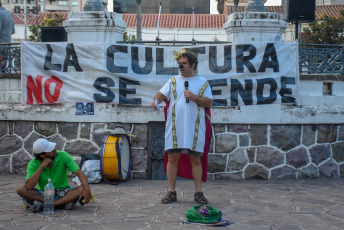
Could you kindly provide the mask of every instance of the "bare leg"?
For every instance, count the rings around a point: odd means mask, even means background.
[[[35,201],[44,202],[44,199],[42,195],[35,189],[30,189],[32,190],[27,189],[25,185],[24,184],[17,186],[17,192],[19,196],[20,196],[29,202],[32,203]]]
[[[24,184],[19,186],[18,185],[17,192],[18,194],[29,202],[32,203],[35,201],[40,201],[38,202],[44,203],[44,198],[36,189],[28,190]],[[75,188],[68,191],[65,195],[65,196],[55,201],[54,206],[56,207],[73,201],[79,198],[83,191],[84,191],[84,187],[83,186],[79,186]]]
[[[79,186],[70,190],[61,198],[55,201],[54,206],[57,207],[70,202],[77,200],[83,192],[84,191],[84,187],[83,186]]]
[[[166,169],[168,182],[168,187],[169,187],[168,191],[170,191],[175,192],[176,180],[178,172],[178,164],[180,156],[180,153],[169,153],[168,156],[168,161]]]
[[[189,154],[189,156],[192,166],[192,173],[194,180],[196,190],[196,194],[198,192],[201,192],[202,186],[202,180],[203,168],[201,162],[201,157],[194,156]]]

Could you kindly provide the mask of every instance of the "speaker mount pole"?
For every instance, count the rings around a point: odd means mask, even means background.
[[[301,23],[300,21],[296,21],[295,24],[295,40],[299,40],[300,41],[301,39],[301,35],[300,37],[301,33]]]

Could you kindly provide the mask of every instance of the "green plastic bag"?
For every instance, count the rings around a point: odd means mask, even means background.
[[[211,223],[215,223],[221,220],[222,214],[220,210],[215,208],[209,207],[211,206],[206,206],[209,211],[207,216],[203,216],[197,211],[203,206],[205,205],[201,204],[200,204],[193,207],[186,211],[186,217],[189,222],[200,223],[207,223],[207,224]]]

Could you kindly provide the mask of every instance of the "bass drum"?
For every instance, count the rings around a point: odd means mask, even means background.
[[[100,153],[100,167],[101,173],[106,179],[111,180],[115,180],[126,181],[129,176],[131,168],[131,148],[129,138],[125,135],[115,135],[111,134],[104,137]]]

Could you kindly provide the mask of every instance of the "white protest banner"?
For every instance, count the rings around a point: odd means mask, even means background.
[[[153,97],[169,78],[179,74],[177,63],[174,59],[172,51],[181,51],[182,47],[134,45],[121,44],[56,42],[50,43],[22,42],[22,104],[29,104],[70,103],[85,102],[127,104],[141,106],[147,106],[151,105]],[[185,46],[184,48],[193,52],[198,56],[198,64],[197,73],[207,79],[212,88],[214,100],[213,106],[235,106],[283,103],[297,103],[299,79],[298,64],[298,43],[281,43],[235,44],[230,43],[222,44],[213,44],[198,46]]]

